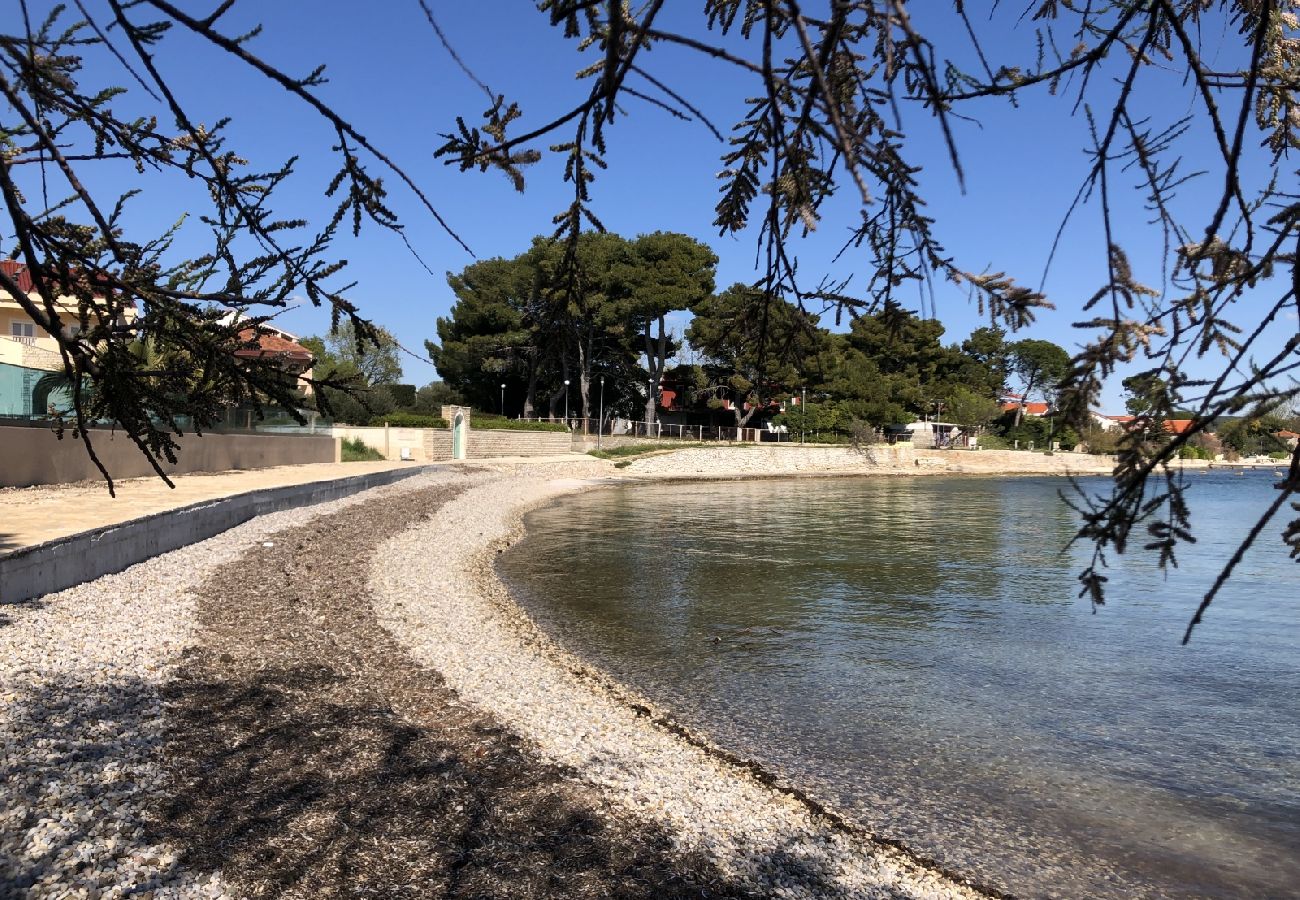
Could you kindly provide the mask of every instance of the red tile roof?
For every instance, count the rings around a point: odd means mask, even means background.
[[[1176,420],[1164,420],[1163,425],[1164,429],[1169,432],[1176,435],[1182,434],[1192,428],[1195,420],[1189,419],[1180,419]]]
[[[239,331],[239,337],[242,342],[248,343],[255,342],[257,346],[240,349],[234,352],[237,357],[256,358],[272,356],[298,361],[311,362],[315,359],[310,351],[297,342],[286,338],[276,332],[263,331],[259,333],[250,327]]]
[[[1029,402],[1024,404],[1026,414],[1030,415],[1039,416],[1045,415],[1049,409],[1049,404],[1042,402]],[[1001,409],[1008,412],[1017,410],[1021,404],[1014,401],[1007,401],[1002,404]]]
[[[19,261],[11,259],[2,259],[0,263],[0,271],[14,280],[22,291],[29,294],[33,292],[35,288],[34,283],[27,265]],[[94,296],[104,296],[104,292],[98,290]]]
[[[1293,432],[1288,430],[1281,430],[1274,435],[1277,437],[1284,440],[1290,440],[1295,439],[1300,440],[1300,433]]]
[[[15,260],[0,260],[0,271],[17,282],[20,289],[26,293],[32,293],[33,285],[30,273],[25,265]]]

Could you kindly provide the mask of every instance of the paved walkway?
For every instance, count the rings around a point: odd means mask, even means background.
[[[174,489],[155,476],[116,481],[117,497],[111,497],[102,482],[0,489],[0,555],[29,546],[185,506],[260,489],[324,481],[424,464],[395,461],[324,463],[211,473],[196,473],[173,476]],[[574,453],[561,456],[500,458],[436,463],[451,466],[490,466],[541,462],[562,463],[593,460],[587,456]]]
[[[66,536],[119,523],[179,507],[260,489],[336,479],[414,465],[402,462],[384,461],[376,462],[324,463],[211,473],[196,473],[173,476],[174,490],[155,476],[116,481],[117,497],[110,496],[103,482],[0,489],[0,554]]]

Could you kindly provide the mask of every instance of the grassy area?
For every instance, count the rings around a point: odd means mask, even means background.
[[[384,459],[383,455],[363,442],[359,437],[355,439],[343,439],[341,449],[341,461],[345,462],[368,461],[375,461]]]

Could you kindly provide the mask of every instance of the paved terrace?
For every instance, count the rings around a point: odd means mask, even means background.
[[[15,488],[0,488],[0,554],[75,534],[117,524],[172,509],[266,488],[283,487],[412,467],[414,463],[393,461],[325,463],[210,473],[195,473],[173,476],[174,489],[155,476],[115,481],[116,497],[110,496],[103,481]],[[558,457],[503,458],[439,464],[472,466],[591,459],[575,454]]]
[[[0,489],[0,554],[67,536],[123,522],[164,511],[255,490],[329,480],[411,466],[411,463],[380,462],[325,463],[212,473],[196,473],[173,476],[174,490],[156,476],[115,481],[116,497],[110,496],[104,481]]]

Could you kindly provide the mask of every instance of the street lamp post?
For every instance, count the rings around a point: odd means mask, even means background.
[[[602,447],[603,435],[603,393],[605,381],[604,375],[600,377],[600,383],[599,418],[598,421],[598,448]]]
[[[570,382],[569,378],[564,380],[565,390],[565,414],[566,426],[572,427],[569,423],[569,390]]]
[[[504,391],[506,386],[505,382],[500,385],[501,393],[500,412],[503,417],[504,415]]]
[[[806,403],[806,386],[801,389],[801,445],[805,443],[806,427],[807,424],[806,419],[807,412]]]

